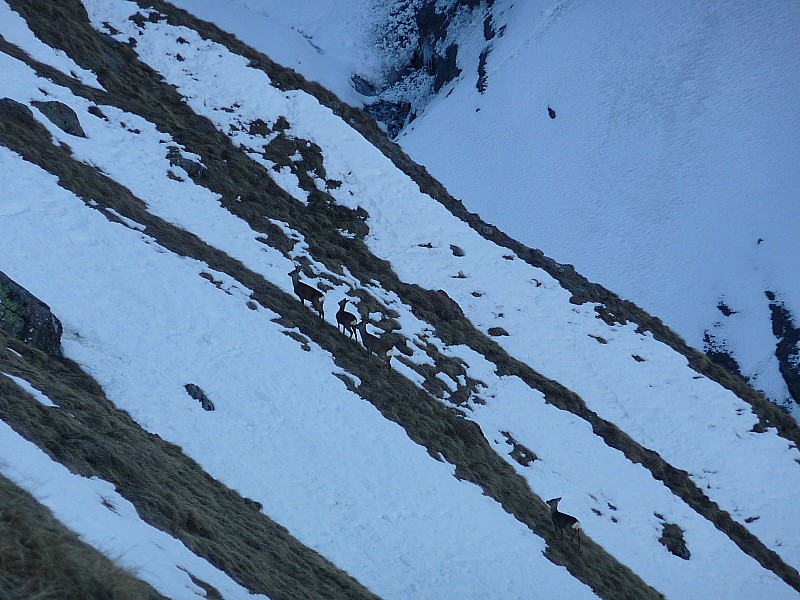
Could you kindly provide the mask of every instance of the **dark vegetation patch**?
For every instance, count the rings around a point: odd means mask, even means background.
[[[66,50],[77,63],[96,72],[109,93],[102,101],[139,114],[173,136],[183,147],[202,156],[209,173],[202,184],[220,194],[227,209],[246,220],[257,231],[263,231],[265,216],[285,222],[306,236],[313,257],[336,273],[345,259],[349,270],[362,281],[377,280],[383,288],[395,291],[423,319],[431,323],[445,344],[466,344],[497,365],[499,374],[517,374],[532,387],[543,391],[547,401],[588,421],[597,435],[644,467],[767,567],[798,588],[796,572],[705,497],[685,472],[674,469],[653,452],[638,445],[624,433],[589,410],[578,396],[508,356],[497,344],[474,329],[451,298],[400,282],[387,263],[371,255],[361,240],[341,237],[342,221],[356,216],[330,210],[323,202],[310,209],[287,197],[259,166],[236,150],[208,121],[191,113],[175,92],[132,55],[130,49],[90,30],[79,3],[64,0],[49,4],[43,14],[13,1],[46,43]],[[456,476],[475,483],[530,529],[548,540],[547,556],[606,598],[658,597],[658,593],[588,539],[581,554],[554,538],[549,510],[505,460],[492,451],[478,426],[397,375],[390,380],[375,374],[353,343],[328,324],[321,324],[291,296],[197,238],[147,214],[141,202],[96,171],[71,160],[64,149],[54,148],[45,134],[30,131],[31,126],[16,129],[9,119],[2,119],[2,143],[23,149],[27,159],[59,175],[63,186],[114,210],[147,226],[146,232],[171,251],[207,262],[211,268],[227,273],[255,292],[252,299],[282,315],[281,324],[296,329],[333,354],[338,365],[360,379],[359,393],[387,418],[403,426],[410,438],[456,466]],[[573,293],[573,302],[602,302],[598,316],[612,323],[639,318],[640,329],[652,331],[660,339],[683,343],[658,321],[576,274],[572,268],[547,259],[541,252],[524,247],[470,213],[385,136],[370,117],[339,102],[332,94],[279,66],[219,30],[161,2],[152,3],[174,23],[191,27],[249,59],[252,66],[265,70],[280,89],[302,89],[316,96],[376,145],[427,192],[489,239],[507,248],[531,264],[545,268]],[[66,20],[72,30],[63,35],[48,30],[48,23]],[[99,97],[98,93],[74,83],[69,84],[80,95]],[[696,358],[695,369],[715,373],[714,368]],[[746,386],[716,373],[732,387]],[[169,515],[172,504],[160,506]]]
[[[0,597],[4,600],[63,600],[69,598],[85,600],[147,600],[164,598],[151,587],[121,568],[93,547],[80,540],[76,535],[55,519],[51,512],[28,493],[4,477],[0,475]]]

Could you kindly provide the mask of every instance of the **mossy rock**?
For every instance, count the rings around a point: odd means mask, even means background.
[[[63,329],[61,323],[53,314],[48,306],[9,278],[0,271],[0,328],[14,337],[23,341],[53,356],[61,356],[60,342]]]

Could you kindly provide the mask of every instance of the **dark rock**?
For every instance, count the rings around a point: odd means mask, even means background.
[[[405,125],[411,110],[411,103],[402,101],[398,102],[385,100],[378,100],[380,101],[365,106],[365,110],[386,127],[389,137],[395,138]]]
[[[90,106],[87,111],[91,114],[108,122],[109,120],[106,116],[101,110],[98,106]]]
[[[203,409],[207,411],[214,411],[215,407],[213,403],[199,386],[189,383],[184,386],[188,394],[194,399],[199,401]]]
[[[248,129],[248,134],[255,136],[261,136],[265,137],[272,133],[272,131],[266,122],[261,119],[256,119],[249,124]]]
[[[725,316],[730,316],[736,313],[738,311],[733,311],[724,301],[720,300],[717,305],[717,309]]]
[[[69,106],[58,101],[32,101],[31,104],[33,105],[56,126],[68,134],[79,137],[86,137],[76,113]]]
[[[477,90],[481,93],[485,92],[487,88],[487,82],[486,63],[492,48],[489,44],[481,53],[479,58],[478,73],[478,79],[476,85]]]
[[[58,357],[62,356],[60,345],[63,329],[61,323],[53,314],[48,306],[5,275],[0,271],[0,328],[16,338],[50,355]]]
[[[795,323],[792,315],[781,301],[777,297],[774,292],[767,291],[765,294],[770,302],[771,319],[773,333],[777,340],[775,355],[779,363],[779,369],[789,391],[790,396],[796,403],[800,403],[800,328]]]
[[[509,334],[504,328],[500,327],[492,327],[487,330],[488,334],[494,337],[509,336]]]
[[[747,380],[742,374],[740,366],[732,354],[730,354],[724,344],[719,342],[708,330],[704,334],[704,352],[712,361],[726,369],[727,371]]]
[[[354,89],[360,94],[369,97],[373,97],[377,95],[377,89],[371,82],[356,74],[351,75],[351,82]]]
[[[683,531],[678,525],[670,523],[664,523],[661,537],[659,538],[659,542],[667,548],[671,553],[680,558],[688,561],[690,557],[690,552],[687,547],[683,536]]]
[[[177,147],[170,147],[166,157],[171,165],[181,168],[191,177],[194,178],[202,176],[205,172],[206,167],[200,163],[191,160],[183,156]]]
[[[435,73],[434,90],[439,91],[445,85],[460,75],[461,71],[457,64],[458,45],[452,44],[445,50],[445,56],[436,62]]]
[[[483,26],[484,28],[484,37],[486,41],[490,41],[495,37],[496,33],[493,22],[492,15],[490,14],[485,17]]]

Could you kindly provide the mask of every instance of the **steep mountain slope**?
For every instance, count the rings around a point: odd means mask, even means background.
[[[472,216],[383,135],[370,118],[214,27],[166,4],[67,0],[41,7],[13,1],[3,18],[0,148],[3,271],[47,304],[64,324],[63,353],[97,379],[96,385],[72,363],[4,337],[0,357],[4,428],[0,452],[6,465],[17,465],[21,434],[77,473],[109,480],[148,523],[176,537],[247,591],[215,574],[212,584],[225,598],[262,594],[272,597],[517,598],[538,597],[794,597],[800,588],[800,545],[792,508],[800,487],[797,425],[750,389],[713,365],[653,318]],[[335,306],[342,297],[397,345],[392,370],[370,358],[336,327]],[[544,500],[555,496],[582,521],[583,549],[555,534]],[[304,280],[326,292],[324,321],[295,299],[288,273],[298,263]],[[144,568],[141,577],[171,597],[195,597],[197,587],[177,592]],[[205,391],[216,409],[206,412],[186,391],[190,383]],[[31,489],[40,485],[24,469],[3,467],[3,472]],[[190,570],[205,582],[214,569]],[[39,392],[55,407],[32,402]]]
[[[468,29],[451,25],[446,43],[458,44],[461,77],[431,101],[399,138],[398,142],[472,209],[516,238],[577,269],[661,317],[694,347],[703,348],[793,413],[800,405],[800,348],[796,331],[800,323],[800,278],[794,266],[800,260],[798,191],[800,66],[800,9],[795,3],[726,1],[719,3],[692,2],[678,6],[644,5],[634,2],[496,2],[486,11],[497,36],[487,40],[479,23]],[[551,105],[558,117],[551,119],[546,108]]]
[[[800,400],[800,280],[793,266],[800,259],[797,243],[800,142],[797,135],[800,57],[795,41],[800,33],[800,9],[784,2],[693,2],[679,6],[643,6],[638,3],[384,0],[338,2],[334,11],[328,3],[309,0],[287,10],[276,0],[226,0],[215,3],[179,0],[179,4],[223,25],[251,44],[377,115],[400,144],[471,208],[518,239],[555,257],[662,317],[687,340],[792,412]]]

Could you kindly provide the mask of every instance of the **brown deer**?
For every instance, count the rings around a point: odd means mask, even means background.
[[[558,507],[561,497],[549,500],[546,502],[550,508],[552,521],[559,535],[559,539],[563,539],[563,531],[568,528],[571,532],[571,540],[577,536],[578,544],[578,551],[581,547],[581,525],[577,518],[559,511]]]
[[[342,332],[349,332],[349,336],[352,340],[355,335],[356,342],[358,340],[357,331],[357,317],[352,313],[345,310],[346,305],[349,300],[346,297],[339,302],[339,309],[336,314],[337,323],[339,328]]]
[[[305,300],[308,300],[313,308],[319,313],[320,320],[324,319],[324,294],[317,289],[300,281],[299,278],[300,267],[298,266],[288,274],[292,279],[294,292],[305,306]]]
[[[389,369],[391,372],[391,359],[394,348],[394,344],[390,341],[383,338],[380,338],[367,332],[366,327],[366,321],[362,320],[357,326],[361,333],[362,342],[370,359],[373,353],[387,363]]]

